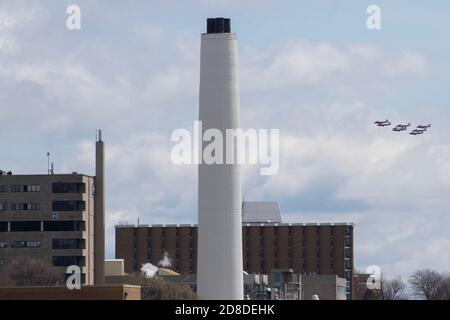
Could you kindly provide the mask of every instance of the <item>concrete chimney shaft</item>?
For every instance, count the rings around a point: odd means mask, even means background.
[[[104,276],[105,254],[105,208],[104,185],[104,169],[105,165],[104,156],[104,143],[102,140],[102,132],[99,130],[96,143],[96,170],[94,192],[94,284],[99,286],[104,285]]]
[[[200,299],[209,299],[242,300],[243,296],[242,220],[241,211],[241,185],[239,164],[200,164],[198,174],[198,250],[197,291]],[[230,19],[217,18],[208,20],[208,33],[202,34],[201,43],[201,61],[199,115],[204,131],[208,129],[219,129],[225,138],[226,129],[235,129],[240,127],[240,110],[238,72],[237,43],[236,34],[230,32]],[[224,159],[228,150],[224,150]],[[204,143],[202,150],[208,145]]]

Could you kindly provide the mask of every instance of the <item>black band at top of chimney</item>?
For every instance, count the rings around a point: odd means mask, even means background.
[[[228,18],[208,18],[207,21],[207,33],[230,33],[231,31],[231,20]]]

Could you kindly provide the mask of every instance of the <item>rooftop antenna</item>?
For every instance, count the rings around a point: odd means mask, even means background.
[[[51,173],[50,162],[50,154],[51,156],[50,152],[47,152],[48,167],[48,175],[52,174]]]

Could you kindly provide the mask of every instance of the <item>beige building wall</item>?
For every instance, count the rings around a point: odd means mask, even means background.
[[[125,275],[124,268],[124,260],[122,259],[117,259],[113,260],[105,260],[105,276],[121,276]]]
[[[53,264],[53,256],[84,256],[84,264],[81,271],[85,274],[85,284],[93,284],[94,261],[93,257],[94,253],[93,241],[94,231],[93,226],[94,208],[93,185],[94,181],[93,177],[75,173],[73,174],[38,175],[0,175],[0,204],[6,204],[6,210],[0,210],[0,243],[4,243],[0,248],[0,263],[8,263],[24,257],[41,259]],[[84,223],[84,228],[79,231],[44,231],[44,224],[55,221],[79,221]],[[83,239],[85,244],[84,249],[53,249],[53,239]],[[53,183],[84,183],[84,191],[79,193],[53,193]],[[53,211],[53,201],[83,201],[85,205],[84,210],[68,211]],[[15,222],[32,222],[41,224],[38,231],[28,231],[12,232],[12,227]],[[13,203],[32,203],[39,204],[39,210],[12,210]],[[39,242],[40,246],[29,248],[14,248],[10,245],[15,241]],[[30,192],[12,192],[13,186],[26,186],[31,186],[36,191]],[[67,267],[59,267],[64,273]]]

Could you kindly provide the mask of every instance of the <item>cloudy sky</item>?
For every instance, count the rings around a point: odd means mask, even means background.
[[[122,221],[147,223],[196,223],[196,166],[174,166],[170,160],[171,132],[178,128],[191,128],[198,115],[198,96],[200,33],[204,32],[207,17],[227,16],[232,18],[232,29],[238,33],[241,83],[241,125],[245,128],[279,128],[281,142],[279,175],[260,177],[258,167],[247,168],[244,175],[244,197],[248,200],[278,200],[285,222],[355,222],[355,265],[359,269],[376,264],[387,274],[407,274],[423,266],[448,271],[450,263],[450,104],[450,49],[448,21],[450,5],[440,1],[329,1],[224,0],[219,4],[204,0],[190,1],[47,0],[43,1],[0,0],[0,167],[18,173],[45,173],[47,169],[46,152],[52,152],[57,174],[73,171],[94,174],[94,140],[96,128],[102,128],[107,145],[107,217],[108,257],[114,257],[114,225]],[[431,131],[423,136],[412,136],[373,126],[374,121],[388,118],[396,123],[433,124]],[[378,4],[382,11],[382,31],[369,31],[366,26],[366,9],[369,4]],[[76,32],[66,29],[66,7],[71,4],[80,5],[82,12],[82,28]]]

